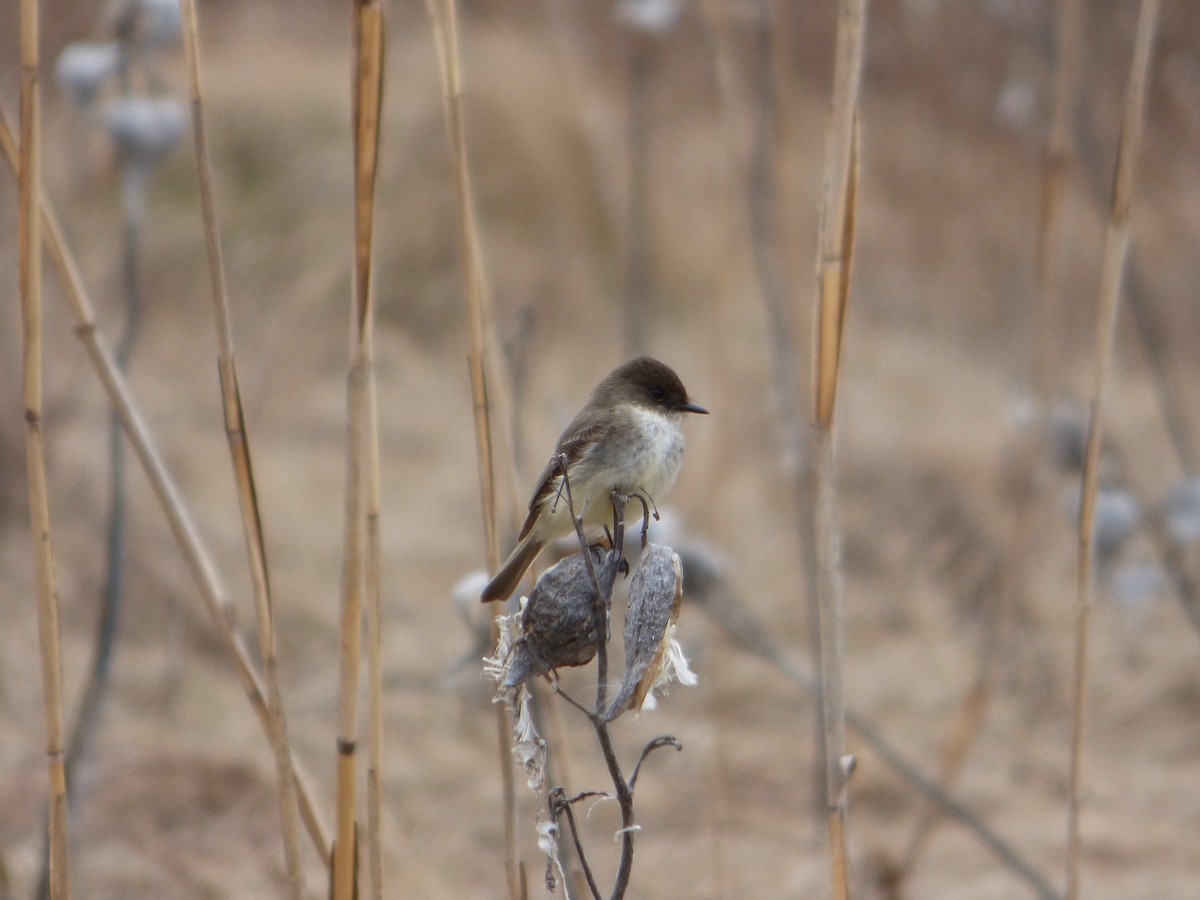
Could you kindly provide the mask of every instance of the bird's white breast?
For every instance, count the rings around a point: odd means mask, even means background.
[[[671,487],[681,467],[684,447],[684,438],[677,416],[671,416],[655,410],[636,408],[633,412],[640,436],[636,449],[637,463],[630,467],[631,473],[636,473],[638,483],[625,486],[632,490],[639,490],[649,494],[652,499],[657,499]]]

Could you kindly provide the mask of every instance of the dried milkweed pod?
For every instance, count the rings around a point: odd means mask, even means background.
[[[562,560],[539,577],[520,613],[517,636],[513,642],[500,682],[502,687],[511,687],[557,668],[586,665],[597,653],[597,638],[595,628],[595,591],[583,553],[577,553]],[[602,555],[598,549],[592,548],[593,564],[598,564]]]
[[[674,624],[679,614],[682,596],[682,568],[680,558],[671,548],[650,543],[643,553],[642,559],[631,580],[629,605],[625,617],[624,637],[626,670],[621,688],[609,709],[606,718],[611,721],[627,708],[640,711],[655,687],[675,678],[686,684],[696,683],[673,636]]]

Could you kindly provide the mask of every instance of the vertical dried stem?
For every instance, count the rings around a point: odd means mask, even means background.
[[[38,600],[38,619],[49,785],[49,887],[52,900],[66,900],[70,895],[68,847],[68,799],[63,747],[62,668],[59,641],[58,604],[50,518],[42,414],[43,405],[41,311],[41,264],[42,242],[39,202],[41,189],[40,170],[39,0],[21,0],[20,13],[21,101],[20,114],[21,143],[18,176],[19,207],[18,214],[19,289],[22,321],[23,385],[28,487]]]
[[[490,392],[492,379],[486,361],[485,321],[490,303],[490,294],[486,282],[466,149],[465,128],[462,107],[462,77],[459,59],[457,14],[455,0],[427,0],[441,71],[445,111],[452,161],[454,165],[458,221],[462,248],[469,346],[468,361],[476,428],[477,454],[484,519],[487,560],[490,571],[495,571],[500,563],[495,474],[495,450],[491,424],[492,416]]]
[[[337,723],[336,818],[332,865],[332,899],[351,900],[357,896],[357,825],[355,813],[356,777],[357,697],[361,650],[362,601],[364,568],[363,468],[367,403],[366,378],[360,345],[359,351],[348,373],[347,396],[349,410],[346,457],[346,491],[344,517],[344,551],[339,657],[339,694]]]
[[[366,454],[366,568],[364,578],[366,611],[368,702],[367,819],[367,852],[371,891],[374,900],[381,900],[384,895],[384,878],[382,832],[383,686],[381,587],[380,572],[381,556],[378,397],[372,368],[368,387],[367,408],[368,428]]]
[[[383,897],[382,808],[382,749],[383,745],[380,565],[380,499],[378,402],[373,361],[373,215],[381,123],[385,39],[382,0],[353,0],[355,45],[354,126],[355,171],[355,304],[360,357],[364,368],[364,392],[365,440],[362,477],[365,539],[364,580],[367,629],[368,706],[367,819],[367,851],[371,896],[379,900]]]
[[[865,0],[842,0],[839,6],[833,90],[827,136],[823,204],[820,224],[815,338],[814,419],[812,430],[812,490],[821,650],[821,686],[824,723],[827,816],[830,842],[833,897],[850,897],[845,837],[848,767],[844,758],[844,619],[832,428],[852,265],[857,184],[858,140],[857,118],[865,32]]]
[[[1083,745],[1090,647],[1095,509],[1103,418],[1103,405],[1108,380],[1121,293],[1121,285],[1129,244],[1129,214],[1134,173],[1141,141],[1149,69],[1160,4],[1159,0],[1142,0],[1125,102],[1102,266],[1090,420],[1082,480],[1079,526],[1078,594],[1076,607],[1074,705],[1070,768],[1070,793],[1068,810],[1067,897],[1071,900],[1079,896],[1080,817],[1083,783]]]
[[[1083,0],[1060,0],[1056,28],[1054,96],[1040,202],[1038,259],[1037,264],[1037,329],[1033,384],[1034,394],[1044,412],[1054,388],[1051,368],[1058,346],[1054,324],[1061,291],[1061,255],[1063,210],[1067,172],[1073,154],[1072,119],[1078,83],[1082,34]]]
[[[269,735],[275,760],[285,860],[291,896],[297,900],[303,895],[296,793],[282,700],[277,674],[276,641],[262,521],[253,473],[249,442],[234,357],[232,328],[212,184],[212,171],[204,113],[195,0],[184,0],[181,7],[198,181],[217,331],[222,406],[250,565],[259,636],[260,653],[263,659],[269,715]]]
[[[462,247],[468,333],[468,360],[475,426],[477,459],[484,520],[487,564],[492,573],[500,567],[500,553],[496,489],[495,428],[493,411],[498,380],[493,377],[493,368],[489,366],[488,321],[490,307],[468,163],[462,102],[462,78],[459,57],[456,0],[426,0],[441,75],[446,123],[455,178],[459,231]],[[525,896],[525,882],[517,836],[515,783],[511,763],[511,734],[506,710],[500,705],[495,706],[498,755],[501,769],[507,888],[512,900]],[[493,622],[492,643],[498,634]]]

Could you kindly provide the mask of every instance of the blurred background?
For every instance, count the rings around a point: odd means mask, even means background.
[[[561,429],[599,378],[635,351],[668,361],[712,416],[687,422],[688,462],[662,512],[680,542],[701,542],[719,577],[685,596],[679,636],[701,681],[614,729],[624,761],[659,732],[678,736],[685,751],[652,756],[638,784],[639,842],[630,897],[822,896],[828,885],[824,824],[814,808],[813,706],[806,690],[721,623],[756,621],[792,674],[810,668],[792,409],[807,420],[816,227],[834,38],[834,4],[740,1],[518,4],[477,0],[460,4],[467,138],[498,338],[512,379],[515,478],[502,486],[514,515]],[[1043,0],[907,1],[871,5],[863,86],[858,236],[838,413],[837,445],[847,612],[847,706],[931,779],[961,749],[952,792],[1056,888],[1065,862],[1080,440],[1092,364],[1100,255],[1138,3],[1100,0],[1086,4],[1064,207],[1058,303],[1038,307],[1039,210],[1053,91],[1056,4]],[[213,0],[199,8],[207,111],[238,362],[266,527],[290,736],[331,822],[351,265],[350,9],[326,4]],[[503,839],[494,720],[476,662],[479,609],[454,607],[454,584],[484,563],[455,199],[434,46],[423,4],[391,4],[376,248],[384,509],[388,895],[485,899],[503,895]],[[1200,873],[1200,705],[1196,470],[1200,255],[1200,6],[1169,0],[1163,6],[1132,213],[1132,248],[1112,376],[1103,485],[1114,511],[1099,570],[1085,772],[1083,883],[1087,897],[1194,897]],[[129,464],[124,590],[107,698],[72,800],[77,895],[91,898],[277,896],[285,891],[272,758],[143,475]],[[156,45],[140,79],[84,98],[64,90],[63,52],[83,41],[110,41],[123,20],[118,7],[47,0],[42,13],[44,178],[110,342],[127,326],[131,270],[141,299],[128,376],[146,419],[216,560],[249,637],[255,615],[220,409],[209,284],[186,118],[186,86],[178,44]],[[0,274],[10,300],[0,310],[0,752],[0,897],[29,898],[37,881],[45,790],[41,696],[21,417],[15,178],[0,176]],[[100,618],[110,486],[108,406],[46,264],[46,419],[69,722],[79,702]],[[854,732],[849,842],[858,897],[1023,897],[1033,890],[960,822],[943,818],[921,833],[928,806],[906,778]],[[161,99],[157,152],[137,163],[113,97]],[[608,784],[584,720],[564,710],[572,791]],[[14,117],[19,93],[17,3],[0,5],[0,99]],[[585,825],[606,885],[618,812],[602,804]],[[541,892],[532,795],[518,784],[531,895]],[[305,846],[310,890],[322,891],[322,867]],[[131,209],[140,225],[130,268]]]

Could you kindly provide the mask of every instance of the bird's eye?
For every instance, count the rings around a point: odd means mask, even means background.
[[[662,402],[665,398],[665,393],[663,389],[659,388],[651,388],[650,393],[653,400],[657,402]]]

